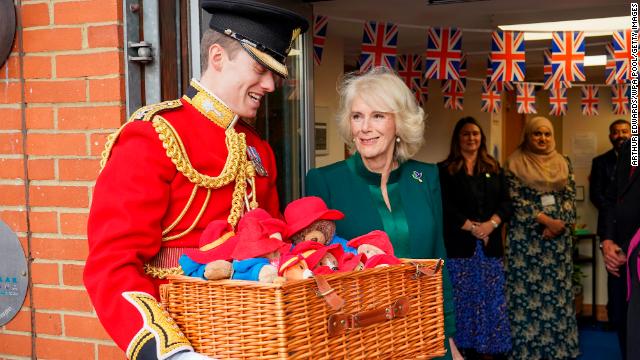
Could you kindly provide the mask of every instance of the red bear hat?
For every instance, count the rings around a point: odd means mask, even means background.
[[[324,246],[318,242],[312,241],[303,241],[294,247],[291,252],[293,254],[298,254],[302,255],[310,269],[314,269],[320,261],[324,255],[328,252],[334,253],[336,248],[342,246],[339,244],[335,244],[328,246]]]
[[[298,254],[285,254],[287,255],[283,255],[280,259],[280,265],[278,271],[278,275],[280,276],[284,276],[284,272],[289,268],[301,262],[301,261],[305,261],[302,255]]]
[[[238,227],[238,231],[236,235],[237,239],[237,244],[232,254],[232,258],[236,260],[243,260],[251,258],[262,257],[267,254],[282,248],[284,242],[274,237],[270,237],[269,234],[264,225],[261,224],[259,220],[250,217],[244,220]]]
[[[243,223],[244,219],[248,219],[252,218],[257,219],[260,223],[266,230],[270,237],[274,237],[284,241],[286,238],[286,230],[287,226],[285,222],[279,219],[273,217],[265,210],[261,208],[256,208],[244,214],[242,218],[240,219],[239,226]]]
[[[390,240],[388,236],[384,231],[378,230],[374,230],[366,234],[355,238],[354,238],[347,243],[348,246],[352,247],[357,249],[361,244],[367,244],[375,246],[382,250],[386,254],[390,255],[394,255],[393,247]]]
[[[339,260],[339,272],[344,272],[351,271],[355,270],[360,262],[365,263],[367,259],[365,254],[354,254],[350,252],[344,252],[343,256]]]
[[[327,205],[321,198],[313,196],[303,197],[289,203],[285,209],[284,214],[285,220],[287,224],[287,233],[289,237],[299,232],[318,220],[340,220],[344,218],[344,214],[338,210],[328,209]]]
[[[394,265],[402,263],[399,259],[392,255],[386,254],[379,254],[373,256],[368,259],[364,265],[365,269],[374,268],[379,265]]]
[[[237,238],[231,226],[224,220],[215,220],[209,223],[201,235],[198,249],[189,249],[184,252],[191,260],[201,264],[205,264],[217,260],[231,260],[233,251],[237,243]]]

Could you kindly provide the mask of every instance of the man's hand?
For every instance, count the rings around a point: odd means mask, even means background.
[[[601,242],[602,244],[602,248],[603,258],[607,271],[614,276],[620,277],[619,268],[626,263],[626,257],[624,253],[621,248],[610,239],[606,239]]]
[[[197,353],[193,351],[184,351],[171,355],[167,360],[214,360],[214,359],[204,355]]]

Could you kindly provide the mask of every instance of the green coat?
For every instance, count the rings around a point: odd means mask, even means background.
[[[347,240],[377,229],[386,231],[390,236],[396,257],[419,258],[446,258],[443,236],[443,216],[438,169],[435,164],[428,164],[412,160],[407,161],[391,172],[387,186],[392,212],[388,211],[381,194],[380,187],[381,175],[368,171],[364,165],[358,153],[345,160],[325,167],[309,170],[306,179],[306,195],[311,196],[319,196],[324,200],[329,208],[342,211],[345,215],[345,219],[336,222],[336,233]],[[443,289],[445,320],[445,334],[449,337],[455,334],[454,308],[451,285],[448,273],[445,268],[443,274]]]

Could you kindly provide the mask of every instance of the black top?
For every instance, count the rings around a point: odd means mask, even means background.
[[[617,156],[613,148],[607,152],[596,157],[592,161],[591,173],[589,177],[590,187],[589,192],[590,200],[599,211],[597,231],[598,234],[602,234],[604,227],[604,218],[603,213],[607,188],[609,187],[614,177],[614,173],[616,168]]]
[[[444,215],[444,239],[448,258],[465,258],[473,256],[477,240],[470,232],[461,229],[464,223],[468,219],[472,221],[484,222],[489,220],[493,214],[497,214],[502,220],[500,226],[491,233],[488,243],[484,250],[486,256],[493,257],[499,257],[503,256],[502,235],[502,224],[507,222],[511,214],[511,204],[503,170],[501,168],[499,174],[482,173],[471,176],[466,174],[464,168],[454,175],[450,175],[443,163],[439,163]]]
[[[631,154],[630,141],[627,141],[621,148],[617,163],[613,181],[606,192],[606,199],[604,209],[604,215],[605,219],[603,228],[600,234],[601,240],[611,239],[624,250],[627,250],[631,239],[640,226],[640,168],[633,172],[633,176],[629,176],[631,168]]]

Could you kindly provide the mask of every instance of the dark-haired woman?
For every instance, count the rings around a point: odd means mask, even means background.
[[[480,126],[473,117],[465,117],[457,122],[452,137],[449,157],[440,164],[440,170],[444,215],[444,239],[449,261],[447,265],[453,286],[456,315],[456,331],[455,341],[467,359],[486,358],[486,354],[497,358],[503,358],[511,347],[510,329],[505,298],[502,240],[501,236],[502,224],[510,215],[510,201],[504,175],[497,161],[487,153],[485,136]]]

